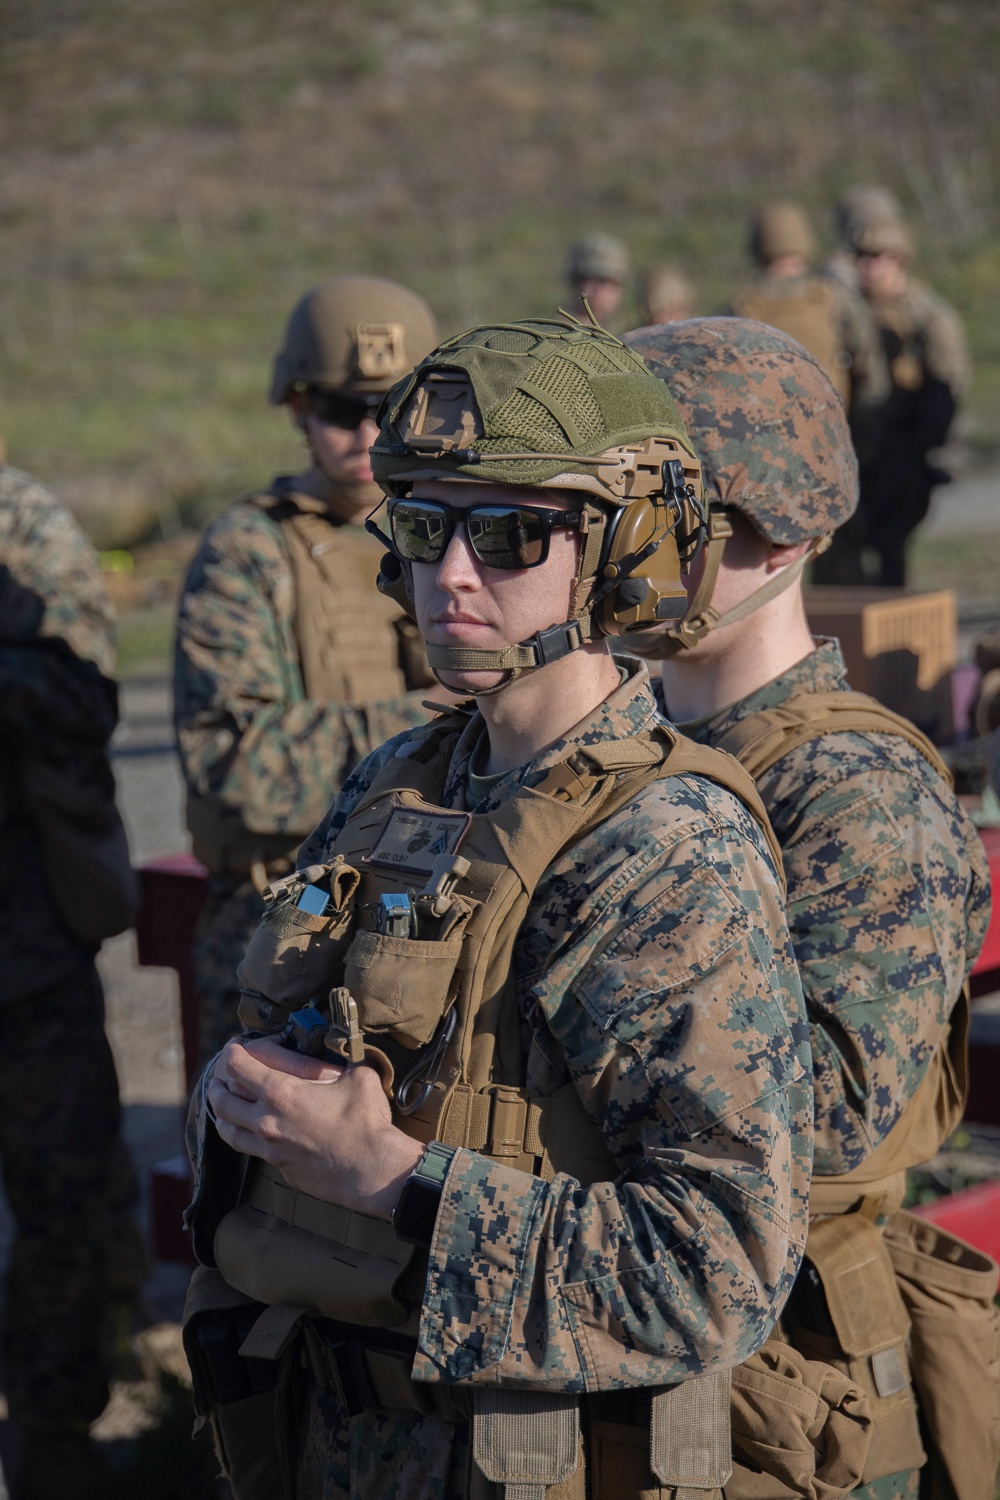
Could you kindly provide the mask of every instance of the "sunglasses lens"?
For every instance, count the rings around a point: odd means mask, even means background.
[[[544,559],[544,523],[537,513],[529,509],[498,507],[471,511],[466,522],[467,532],[474,553],[484,565],[500,569],[513,569],[535,566]]]
[[[311,396],[312,413],[325,425],[330,425],[355,432],[367,417],[373,418],[382,400],[381,394],[370,398],[350,396],[326,392],[314,391]]]
[[[451,528],[443,511],[432,504],[424,506],[420,502],[399,500],[390,507],[390,522],[393,541],[400,556],[411,562],[436,563],[442,558],[451,534]]]

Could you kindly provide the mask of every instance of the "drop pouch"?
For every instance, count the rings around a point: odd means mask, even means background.
[[[357,871],[339,859],[321,866],[313,866],[264,891],[273,893],[273,899],[254,933],[238,971],[240,987],[279,1003],[298,1006],[317,998],[324,1000],[330,989],[340,982],[343,957],[350,942],[353,923],[353,897],[360,879]],[[301,909],[295,903],[305,886],[329,881],[330,901],[327,912],[320,916]]]
[[[367,930],[356,930],[344,961],[344,984],[356,995],[364,995],[364,1028],[366,1035],[389,1033],[405,1047],[416,1048],[429,1043],[453,998],[455,973],[462,950],[464,931],[478,903],[457,895],[451,899],[457,911],[445,939],[424,939],[393,936]]]
[[[929,1454],[927,1475],[922,1476],[921,1494],[931,1500],[979,1500],[992,1494],[1000,1451],[1000,1313],[994,1303],[999,1267],[990,1257],[928,1221],[901,1209],[890,1218],[884,1237],[910,1321],[912,1367]]]

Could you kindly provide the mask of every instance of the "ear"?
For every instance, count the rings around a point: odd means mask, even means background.
[[[811,545],[811,539],[791,545],[771,544],[766,564],[766,571],[770,574],[776,573],[800,560],[808,550]]]
[[[309,408],[308,398],[305,392],[293,390],[289,395],[286,404],[290,418],[296,428],[302,432],[306,432],[306,420]]]

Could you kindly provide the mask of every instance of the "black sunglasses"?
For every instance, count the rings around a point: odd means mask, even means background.
[[[343,394],[312,388],[308,392],[310,412],[322,423],[355,432],[366,418],[374,418],[384,398],[384,391],[362,394]]]
[[[437,501],[398,498],[387,501],[387,510],[393,543],[398,556],[407,561],[434,564],[442,559],[458,524],[463,526],[472,551],[479,561],[489,567],[507,570],[536,567],[545,562],[548,555],[551,531],[555,529],[580,529],[585,522],[585,512],[498,504],[475,505],[466,509],[452,507]]]

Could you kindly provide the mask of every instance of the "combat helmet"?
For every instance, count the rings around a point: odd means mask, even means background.
[[[433,348],[439,335],[434,315],[422,298],[397,283],[379,277],[339,276],[325,281],[304,295],[294,308],[286,326],[282,345],[275,357],[269,399],[275,406],[287,402],[293,391],[315,388],[361,396],[383,393]]]
[[[586,279],[602,279],[625,285],[630,275],[630,261],[628,251],[623,243],[612,235],[594,231],[583,236],[572,245],[568,254],[565,269],[566,280],[574,286]]]
[[[797,255],[808,261],[814,253],[815,243],[812,229],[804,212],[796,204],[788,202],[773,202],[764,206],[751,223],[749,245],[751,255],[760,265],[765,266],[784,256]]]
[[[886,220],[903,222],[903,211],[898,199],[891,189],[878,184],[859,184],[845,190],[834,206],[834,227],[841,242],[849,247],[853,247],[855,235],[866,225],[872,222]]]
[[[855,230],[852,237],[853,249],[857,255],[873,255],[888,254],[897,256],[904,265],[909,265],[914,257],[914,247],[912,237],[906,225],[898,219],[876,218],[859,225]]]
[[[501,651],[428,645],[428,660],[434,670],[508,670],[503,686],[526,669],[541,667],[602,636],[632,635],[682,617],[688,601],[681,580],[700,548],[704,533],[700,467],[668,389],[645,369],[641,359],[605,330],[568,318],[482,326],[445,341],[390,393],[382,407],[380,437],[371,450],[372,474],[390,502],[407,494],[419,479],[455,480],[579,492],[583,510],[580,557],[569,619]],[[410,564],[398,557],[384,534],[369,522],[391,553],[384,561],[378,586],[412,612]]]
[[[626,335],[626,342],[668,386],[701,458],[708,510],[705,572],[682,622],[637,642],[637,654],[662,659],[697,644],[711,629],[743,620],[793,583],[810,560],[828,547],[830,535],[852,515],[857,505],[857,466],[843,404],[824,371],[803,347],[782,331],[748,319],[709,317],[654,327]],[[720,618],[710,605],[725,542],[733,531],[726,511],[738,509],[762,536],[779,545],[811,544],[803,557]]]

